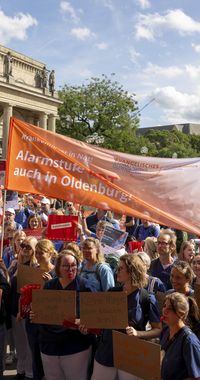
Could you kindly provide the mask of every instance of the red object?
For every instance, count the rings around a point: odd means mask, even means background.
[[[130,241],[128,244],[129,249],[129,253],[133,253],[135,251],[141,251],[142,249],[143,243],[138,241]]]
[[[80,327],[77,324],[68,320],[64,320],[63,322],[63,326],[69,328],[71,327],[75,329],[77,329]],[[88,332],[89,334],[100,335],[101,333],[101,329],[94,329],[88,328]]]
[[[48,239],[56,240],[71,241],[76,241],[77,239],[77,232],[78,216],[55,215],[49,215],[48,220],[47,233],[46,235]]]
[[[19,301],[20,309],[20,315],[22,318],[30,311],[30,307],[32,300],[32,290],[35,289],[40,289],[42,285],[38,284],[28,284],[30,285],[26,285],[20,289],[20,293],[21,293]]]

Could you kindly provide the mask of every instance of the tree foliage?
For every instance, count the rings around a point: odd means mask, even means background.
[[[65,85],[59,94],[60,98],[63,102],[59,109],[59,115],[60,119],[57,125],[57,132],[83,141],[86,141],[88,135],[97,134],[104,137],[104,147],[123,151],[128,151],[129,142],[135,143],[136,138],[135,133],[139,120],[136,115],[137,109],[137,103],[132,95],[128,94],[118,82],[102,74],[102,78],[91,78],[88,84],[83,84],[80,86],[71,86]]]

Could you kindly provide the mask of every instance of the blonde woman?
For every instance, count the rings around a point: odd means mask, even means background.
[[[29,236],[24,239],[20,246],[18,257],[16,261],[16,266],[14,274],[11,278],[11,314],[13,333],[14,339],[17,355],[17,375],[19,379],[25,376],[32,379],[32,360],[26,332],[25,327],[25,320],[18,317],[19,307],[19,299],[20,295],[17,291],[17,263],[24,265],[35,267],[37,266],[37,261],[35,255],[35,248],[38,240],[34,237]]]
[[[190,264],[191,264],[193,259],[194,259],[195,255],[195,243],[192,241],[184,241],[181,245],[179,255],[178,257],[180,261],[181,260],[188,262]]]
[[[114,286],[114,279],[111,267],[106,263],[104,258],[102,254],[99,240],[91,237],[89,237],[82,243],[83,261],[81,266],[80,275],[85,281],[85,284],[87,288],[91,289],[91,291],[105,291]]]
[[[22,230],[18,230],[14,233],[13,237],[12,242],[10,246],[5,248],[3,252],[3,256],[2,257],[7,268],[9,268],[13,260],[17,259],[20,249],[20,244],[22,243],[26,236],[25,232]]]

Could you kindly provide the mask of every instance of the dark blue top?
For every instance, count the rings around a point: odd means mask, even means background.
[[[158,237],[160,233],[160,227],[157,225],[153,225],[153,224],[145,228],[143,224],[140,224],[135,231],[134,235],[136,239],[136,240],[140,241],[144,241],[147,237]]]
[[[149,271],[152,276],[157,277],[162,281],[166,289],[167,290],[172,288],[170,280],[170,276],[172,267],[173,264],[171,264],[164,269],[161,263],[159,258],[152,260]]]
[[[40,342],[40,346],[41,352],[47,355],[53,355],[57,356],[70,355],[76,353],[81,352],[87,349],[93,342],[94,336],[81,334],[78,330],[74,330],[66,328],[62,326],[52,325],[39,325],[40,331],[39,338]],[[44,289],[54,290],[77,290],[77,303],[78,317],[79,315],[79,291],[87,291],[83,283],[78,276],[68,286],[63,289],[58,278],[53,279],[45,283]]]
[[[140,302],[140,290],[138,289],[132,293],[128,295],[128,322],[129,326],[133,326],[137,330],[144,332],[147,321],[143,315],[142,308]],[[113,367],[113,355],[112,334],[112,330],[103,330],[103,332],[98,346],[95,357],[96,361],[104,366]],[[149,295],[149,302],[148,319],[150,322],[154,322],[159,323],[160,321],[160,316],[158,308],[156,299],[155,299],[154,295]],[[110,290],[112,291],[116,291],[116,287]],[[122,332],[126,332],[123,329]],[[122,291],[122,288],[119,289]]]
[[[200,341],[196,336],[189,328],[185,326],[175,334],[173,338],[169,342],[169,330],[167,327],[162,334],[161,339],[161,348],[165,351],[165,355],[162,362],[161,373],[161,378],[164,380],[183,380],[189,378],[196,378],[200,377]]]
[[[158,292],[162,292],[165,293],[166,291],[165,285],[163,283],[159,278],[151,276],[149,276],[148,279],[148,283],[146,289],[149,293],[154,293],[154,294]]]

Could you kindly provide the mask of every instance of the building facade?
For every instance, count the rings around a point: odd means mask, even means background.
[[[2,153],[2,158],[6,158],[7,147],[8,143],[9,126],[10,118],[12,116],[29,123],[54,132],[56,131],[56,122],[58,106],[62,103],[58,98],[57,92],[55,89],[55,74],[54,70],[49,71],[46,67],[45,64],[40,62],[0,45],[0,137]]]
[[[139,135],[143,136],[151,130],[163,130],[170,131],[175,130],[180,131],[186,134],[192,134],[199,135],[200,133],[200,124],[194,123],[184,123],[182,124],[178,124],[166,125],[150,127],[138,128],[137,133]]]

